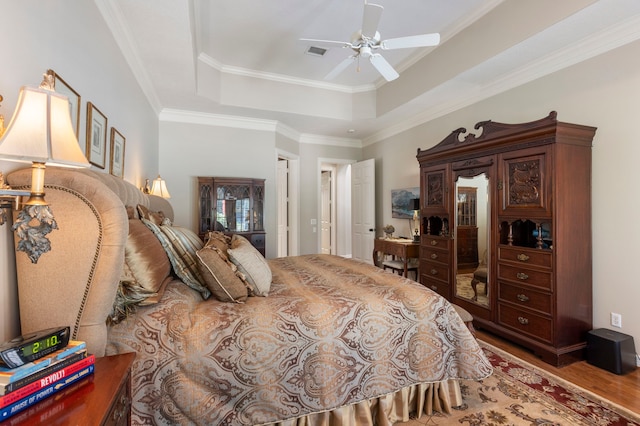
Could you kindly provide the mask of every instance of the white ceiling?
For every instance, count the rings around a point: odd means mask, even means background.
[[[371,143],[425,121],[600,54],[640,38],[640,0],[371,0],[385,7],[378,29],[383,39],[436,32],[441,34],[441,45],[431,48],[405,49],[381,52],[401,75],[396,81],[386,83],[369,63],[354,64],[329,83],[322,78],[353,51],[333,46],[322,58],[304,53],[310,45],[324,46],[299,40],[303,38],[349,41],[352,33],[361,28],[364,0],[95,0],[135,75],[153,106],[164,119],[203,121],[227,121],[239,126],[273,126],[296,140],[321,140],[356,146]]]

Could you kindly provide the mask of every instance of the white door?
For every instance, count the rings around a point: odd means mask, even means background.
[[[288,161],[285,159],[279,159],[277,165],[277,257],[283,257],[288,255],[288,209]]]
[[[375,158],[352,164],[351,180],[352,192],[352,242],[353,258],[362,260],[373,264],[373,256],[372,258],[375,234]]]

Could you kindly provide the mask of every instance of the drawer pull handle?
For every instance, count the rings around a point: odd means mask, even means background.
[[[518,294],[516,297],[519,301],[524,302],[525,302],[529,301],[529,297],[524,294]]]
[[[437,291],[438,287],[434,285],[430,285],[432,286],[430,287],[433,291]]]
[[[530,277],[527,274],[520,272],[516,274],[516,277],[521,280],[526,280]]]
[[[523,325],[528,325],[529,321],[527,318],[523,317],[518,317],[518,322]]]
[[[438,256],[436,253],[432,253],[430,257],[431,257],[431,259],[435,260],[439,257]]]
[[[438,271],[434,268],[430,270],[431,275],[435,276],[436,275],[438,274]]]
[[[438,245],[438,241],[436,240],[431,240],[430,244],[433,246],[434,246]]]
[[[517,257],[518,260],[522,262],[525,262],[529,260],[531,258],[528,255],[524,254],[518,254]]]

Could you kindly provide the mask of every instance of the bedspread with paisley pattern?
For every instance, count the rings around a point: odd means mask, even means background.
[[[211,299],[203,301],[195,291],[175,280],[169,285],[160,303],[139,308],[133,316],[110,328],[107,353],[138,352],[132,374],[133,424],[253,425],[278,421],[336,408],[394,392],[409,385],[442,381],[450,378],[481,379],[491,374],[491,367],[477,344],[448,301],[417,283],[362,262],[329,255],[306,255],[268,260],[274,276],[269,297],[251,297],[244,304],[224,303]]]

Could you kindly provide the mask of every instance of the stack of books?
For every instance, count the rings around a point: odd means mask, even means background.
[[[73,340],[69,340],[68,344],[64,347],[43,357],[15,368],[9,368],[5,366],[0,366],[0,422],[67,388],[84,378],[94,373],[95,355],[87,355],[86,342]]]

